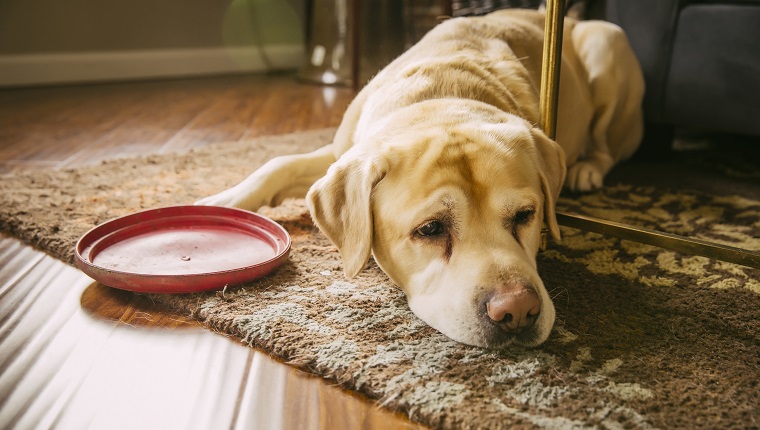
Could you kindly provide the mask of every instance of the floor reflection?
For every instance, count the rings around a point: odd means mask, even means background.
[[[93,282],[83,292],[80,299],[81,308],[89,315],[95,319],[110,321],[117,321],[131,326],[175,329],[180,328],[198,328],[202,326],[199,322],[185,315],[180,314],[162,305],[151,300],[150,296],[135,293],[106,286],[97,282]]]

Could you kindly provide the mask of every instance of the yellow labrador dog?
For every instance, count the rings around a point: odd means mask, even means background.
[[[390,279],[406,293],[411,310],[428,324],[456,341],[477,346],[502,347],[513,342],[535,347],[548,338],[555,319],[554,306],[535,266],[544,221],[555,239],[560,236],[553,208],[562,187],[581,192],[602,186],[602,179],[615,163],[632,155],[642,136],[643,77],[623,31],[606,22],[566,20],[556,143],[537,128],[544,14],[534,11],[499,11],[483,17],[458,18],[443,22],[378,74],[350,104],[332,144],[308,154],[279,157],[271,160],[235,187],[202,200],[198,204],[232,206],[253,210],[278,203],[284,198],[305,196],[314,221],[339,249],[348,278],[359,274],[371,255]]]

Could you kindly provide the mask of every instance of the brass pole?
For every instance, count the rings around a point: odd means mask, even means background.
[[[556,139],[556,128],[559,92],[562,44],[563,40],[563,31],[565,0],[547,0],[544,36],[539,106],[540,110],[539,125],[550,139]]]
[[[573,214],[566,214],[557,212],[557,222],[564,226],[597,233],[672,250],[678,252],[697,255],[741,265],[760,269],[760,253],[716,243],[628,225],[600,219]]]

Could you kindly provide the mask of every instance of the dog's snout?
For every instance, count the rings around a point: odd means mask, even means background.
[[[517,333],[530,327],[534,324],[540,312],[540,301],[538,296],[534,289],[521,284],[514,283],[502,286],[496,289],[493,295],[486,301],[486,311],[488,318],[504,331],[510,333]]]

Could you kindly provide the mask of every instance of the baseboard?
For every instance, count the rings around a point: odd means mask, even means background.
[[[8,56],[0,55],[0,87],[10,87],[116,81],[157,78],[182,77],[268,71],[292,69],[299,67],[303,60],[304,50],[302,45],[270,45],[261,47],[256,46],[185,49],[75,53],[14,55]]]

